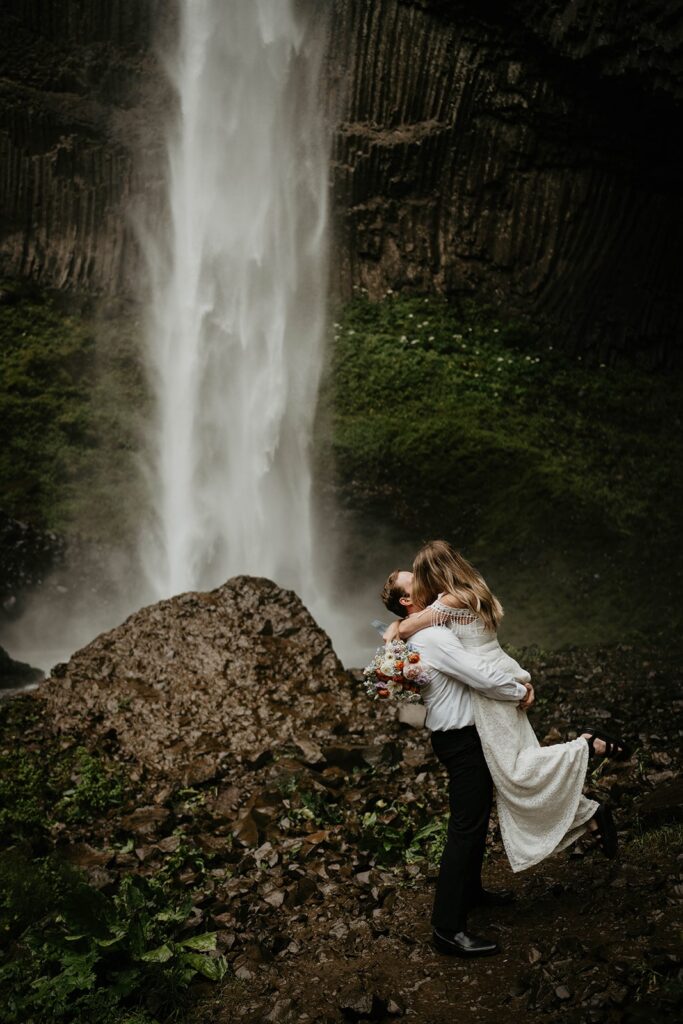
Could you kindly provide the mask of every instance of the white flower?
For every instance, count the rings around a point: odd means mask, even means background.
[[[383,674],[387,676],[393,676],[395,669],[395,660],[389,657],[385,657],[382,661],[379,667],[379,671]]]

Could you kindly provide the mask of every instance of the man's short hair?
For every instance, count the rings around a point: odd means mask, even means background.
[[[407,614],[407,610],[404,605],[400,603],[400,599],[407,596],[405,589],[397,584],[397,579],[401,570],[397,569],[390,574],[385,583],[381,594],[381,598],[386,608],[399,617],[404,618]]]

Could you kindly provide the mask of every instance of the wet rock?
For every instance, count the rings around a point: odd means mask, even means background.
[[[168,809],[156,806],[143,806],[121,819],[122,828],[139,835],[148,835],[153,833],[169,819],[171,813]]]
[[[643,796],[637,803],[637,813],[644,824],[650,829],[666,823],[683,821],[683,778],[679,778],[667,784],[659,786],[656,790]]]
[[[277,1024],[282,1021],[288,1014],[292,1007],[292,1000],[288,998],[281,998],[276,1000],[275,1004],[270,1012],[264,1019],[268,1022],[272,1022],[272,1024]]]
[[[305,763],[309,765],[325,765],[326,759],[320,747],[314,743],[304,739],[295,739],[294,744],[296,748],[301,754]]]
[[[228,774],[236,766],[262,772],[285,741],[290,741],[292,693],[296,693],[296,727],[301,731],[331,709],[330,725],[348,719],[353,705],[370,707],[360,687],[353,689],[325,634],[317,625],[296,595],[265,579],[238,576],[210,593],[188,593],[141,610],[76,653],[58,675],[54,674],[36,691],[63,732],[85,734],[94,742],[113,727],[121,757],[153,773],[157,787],[165,782],[199,785]],[[374,756],[390,756],[361,748],[339,748],[339,764],[365,767]],[[319,746],[314,743],[308,753],[317,760]],[[263,633],[266,620],[271,628]]]
[[[234,818],[239,802],[240,797],[239,790],[233,786],[229,786],[218,791],[215,796],[207,802],[207,809],[211,815],[217,818],[226,819]]]
[[[369,991],[358,988],[351,988],[340,999],[339,1006],[345,1019],[350,1021],[371,1020],[381,1020],[387,1011],[387,1003],[377,995]]]
[[[351,771],[355,768],[360,768],[367,767],[364,751],[366,750],[365,746],[350,746],[337,745],[324,747],[322,751],[324,758],[330,765],[345,769],[347,771]]]
[[[39,682],[44,676],[42,670],[33,667],[26,663],[15,661],[4,648],[0,647],[0,690],[21,689]]]
[[[95,849],[86,843],[74,843],[62,849],[62,854],[67,861],[77,867],[85,869],[107,865],[113,859],[113,855],[112,851],[101,850]]]

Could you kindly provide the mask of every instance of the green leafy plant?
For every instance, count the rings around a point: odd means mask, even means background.
[[[74,785],[65,790],[55,809],[55,816],[65,821],[88,820],[122,803],[126,795],[126,786],[122,773],[110,766],[105,766],[101,759],[91,753],[86,748],[78,747],[73,754],[74,767],[73,772]]]
[[[343,819],[343,809],[324,791],[299,788],[299,781],[292,777],[279,783],[278,788],[288,802],[287,817],[294,822],[313,822],[322,827],[340,823]]]
[[[207,932],[188,936],[178,935],[191,911],[191,895],[176,897],[164,881],[125,875],[112,897],[87,886],[76,874],[62,878],[67,884],[54,894],[53,905],[43,919],[27,928],[16,941],[11,958],[0,965],[0,984],[10,995],[6,1019],[9,1024],[18,1024],[32,1018],[65,1022],[88,1021],[96,1008],[112,1011],[117,1006],[146,999],[156,1013],[169,1009],[198,974],[215,981],[223,977],[228,967],[223,957],[216,955],[216,934]]]
[[[121,770],[83,747],[73,747],[62,751],[54,741],[36,749],[0,751],[0,841],[34,836],[46,830],[52,821],[73,822],[85,822],[123,802],[127,794],[127,787]]]

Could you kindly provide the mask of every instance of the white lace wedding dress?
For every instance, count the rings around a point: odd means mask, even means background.
[[[541,747],[527,716],[515,703],[491,699],[471,688],[474,717],[485,757],[494,783],[501,835],[512,870],[518,872],[533,866],[551,854],[567,847],[587,831],[587,823],[595,813],[599,804],[582,796],[589,755],[587,742],[580,738],[564,743]],[[468,609],[454,609],[438,601],[432,605],[435,622],[449,626],[467,650],[485,659],[522,682],[530,681],[530,675],[501,648],[495,632],[487,629],[482,621]]]

